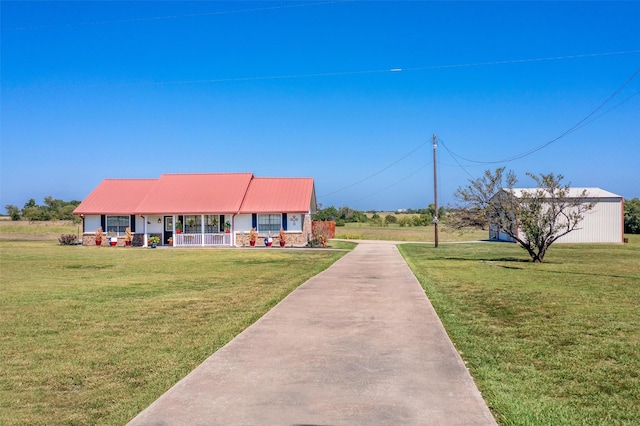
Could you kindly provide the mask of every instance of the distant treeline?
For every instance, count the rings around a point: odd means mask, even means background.
[[[379,212],[373,211],[364,212],[345,206],[338,209],[332,206],[320,210],[312,216],[314,221],[334,221],[337,226],[343,226],[347,223],[367,223],[379,226],[386,226],[392,224],[397,224],[402,227],[407,226],[427,226],[433,224],[435,212],[435,205],[431,204],[428,208],[420,209],[409,209],[400,211],[393,214],[387,214],[383,217]],[[448,213],[446,208],[439,207],[438,221],[442,221],[446,219]]]
[[[44,198],[44,204],[40,205],[36,203],[35,199],[31,199],[25,203],[22,209],[14,205],[6,205],[5,208],[10,219],[16,221],[21,220],[38,221],[61,220],[68,220],[79,221],[80,219],[72,214],[73,210],[81,203],[77,200],[65,201],[48,196]]]
[[[640,198],[637,197],[629,200],[625,200],[624,207],[624,232],[631,234],[640,234]]]

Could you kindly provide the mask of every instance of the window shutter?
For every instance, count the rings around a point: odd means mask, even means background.
[[[130,228],[132,233],[134,233],[136,232],[135,227],[135,215],[131,215],[130,222]]]
[[[252,228],[256,228],[257,230],[257,214],[253,213],[252,216]]]
[[[106,232],[106,217],[105,215],[101,215],[101,224],[102,230]]]
[[[282,227],[284,231],[287,231],[287,221],[288,223],[287,217],[287,213],[283,213],[282,216]]]
[[[225,219],[225,215],[220,215],[219,218],[218,230],[223,230],[224,228]]]

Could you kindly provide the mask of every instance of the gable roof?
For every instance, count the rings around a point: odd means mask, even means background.
[[[73,213],[76,214],[134,214],[134,207],[146,196],[156,183],[157,179],[105,179],[77,206]]]
[[[219,213],[226,214],[236,213],[240,208],[244,196],[253,177],[251,173],[215,173],[213,174],[165,174],[161,176],[145,198],[137,206],[134,213],[139,214],[170,214],[174,213],[189,214]]]
[[[316,202],[313,178],[255,178],[252,173],[210,173],[206,174],[163,174],[157,179],[104,179],[74,211],[74,214],[198,214],[217,213],[221,214],[294,212],[301,213],[316,209]]]
[[[241,206],[240,213],[274,213],[281,212],[302,213],[316,210],[315,195],[313,180],[312,178],[254,178],[249,186],[245,199]]]
[[[587,198],[591,199],[594,198],[598,199],[603,198],[624,198],[621,196],[613,193],[602,189],[597,187],[570,187],[568,194],[568,198],[574,198],[581,197],[583,191],[587,191]],[[538,190],[540,188],[513,188],[513,192],[516,197],[521,197],[525,191],[529,192],[533,192]]]

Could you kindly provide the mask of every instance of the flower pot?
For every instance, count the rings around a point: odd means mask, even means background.
[[[156,248],[157,246],[157,244],[156,243],[152,243],[151,246],[151,248]]]
[[[131,245],[131,241],[125,241],[125,246],[130,247]]]
[[[286,243],[285,241],[280,241],[280,247],[285,247]]]
[[[251,247],[255,246],[256,242],[257,241],[250,241],[250,246],[253,246]]]
[[[101,242],[102,242],[101,240],[97,240],[95,241],[96,245],[97,246],[101,246]]]
[[[225,229],[225,233],[230,233],[230,229]]]
[[[176,232],[177,234],[181,234],[182,232],[182,230],[181,229],[177,229]]]

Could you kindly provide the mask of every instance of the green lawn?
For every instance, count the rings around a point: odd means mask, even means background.
[[[345,252],[325,250],[237,249],[159,249],[92,247],[61,247],[55,242],[60,233],[76,233],[76,224],[34,224],[2,222],[0,226],[0,354],[0,424],[123,424],[304,281],[335,262]],[[524,250],[507,243],[442,244],[436,250],[432,244],[406,244],[399,247],[430,298],[500,425],[640,425],[640,236],[630,235],[628,245],[553,245],[543,264],[532,264]],[[355,226],[338,227],[337,231],[374,239],[432,241],[433,227],[412,228]],[[442,230],[441,241],[482,239],[484,234],[455,234]],[[330,246],[348,249],[353,245],[332,241]]]
[[[639,425],[640,419],[640,236],[630,236],[630,245],[552,245],[543,265],[531,263],[526,252],[513,243],[445,244],[436,249],[429,245],[401,245],[400,249],[424,288],[499,423],[503,425]]]
[[[402,227],[396,224],[392,224],[387,226],[377,226],[366,223],[346,223],[345,226],[336,227],[336,238],[343,239],[362,239],[396,241],[427,242],[434,242],[434,226],[420,226]],[[472,241],[483,240],[488,239],[488,231],[478,230],[467,230],[462,232],[448,228],[444,225],[439,225],[439,242],[449,242]]]
[[[331,250],[235,249],[160,249],[60,246],[54,241],[14,241],[32,235],[23,229],[11,232],[6,225],[0,243],[0,313],[0,354],[0,424],[124,424],[205,359],[256,320],[305,280],[325,269],[346,252]]]

